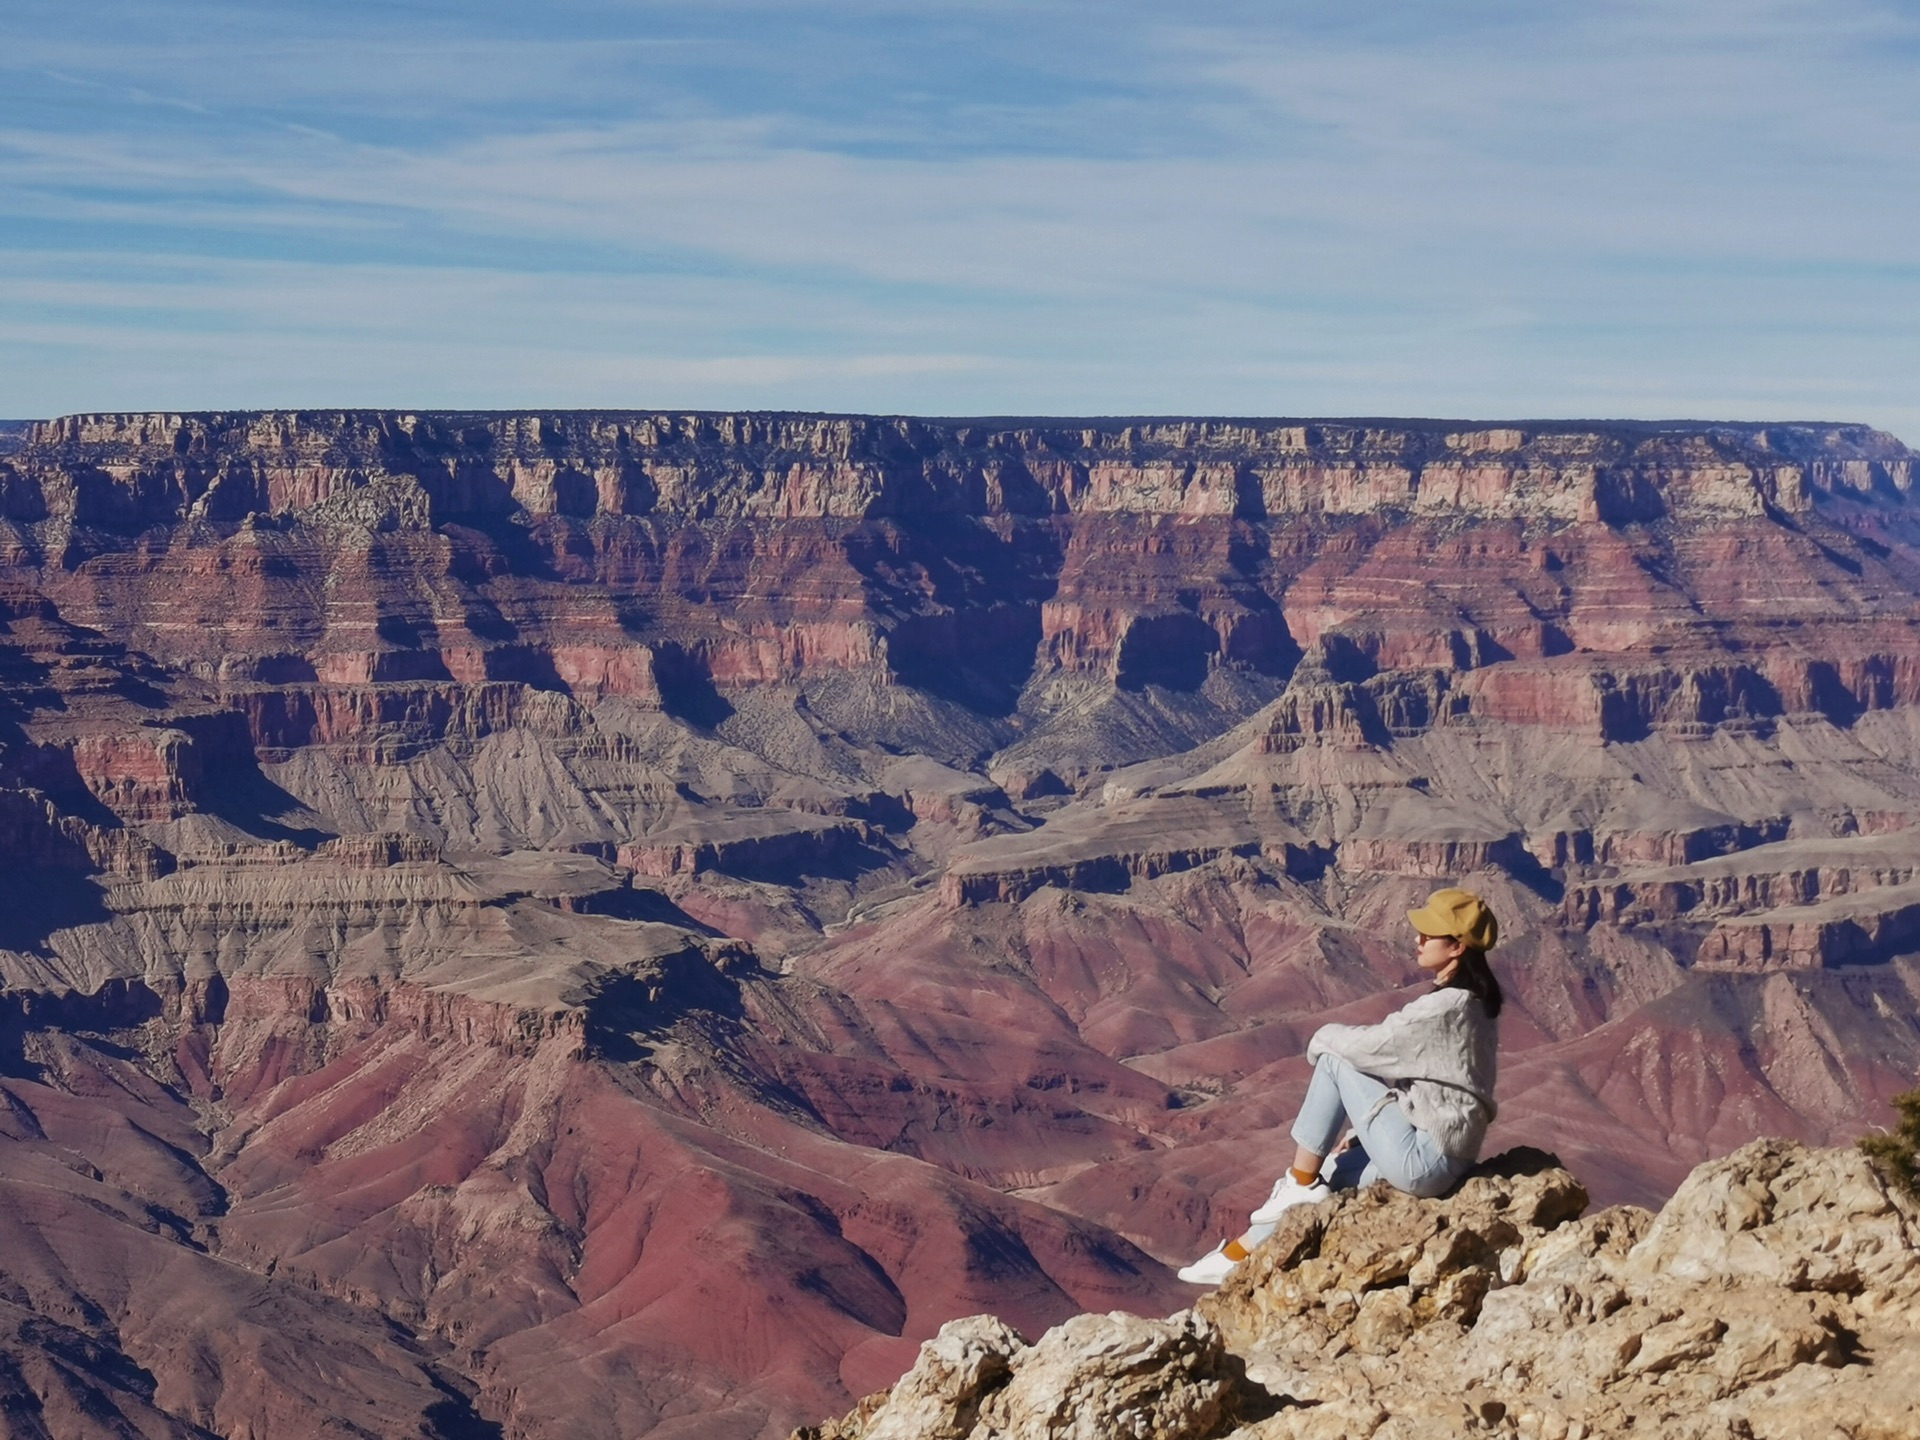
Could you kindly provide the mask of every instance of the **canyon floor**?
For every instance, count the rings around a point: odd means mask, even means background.
[[[1693,1169],[1765,1136],[1849,1144],[1920,1074],[1920,528],[1907,447],[1862,427],[1298,421],[951,421],[772,415],[362,413],[78,416],[26,428],[0,452],[0,1424],[44,1436],[782,1436],[895,1382],[946,1321],[988,1311],[1029,1336],[1086,1312],[1167,1316],[1194,1301],[1170,1270],[1237,1226],[1279,1169],[1315,1026],[1380,1018],[1411,993],[1404,911],[1442,883],[1485,893],[1503,921],[1501,1113],[1487,1147],[1551,1150],[1600,1204],[1660,1205]]]

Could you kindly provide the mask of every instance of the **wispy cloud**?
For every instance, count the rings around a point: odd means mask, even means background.
[[[1229,1],[1177,19],[1162,6],[1034,4],[570,4],[546,9],[240,8],[87,5],[103,34],[80,34],[36,0],[0,24],[0,359],[0,412],[143,403],[743,404],[954,411],[1834,415],[1920,431],[1920,267],[1910,237],[1920,216],[1919,22],[1909,8],[1853,0],[1371,7],[1333,18],[1321,7]]]

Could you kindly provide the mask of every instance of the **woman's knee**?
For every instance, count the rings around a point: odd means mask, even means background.
[[[1351,1065],[1340,1056],[1324,1051],[1313,1061],[1315,1074],[1324,1074],[1336,1080],[1344,1073],[1356,1073]]]

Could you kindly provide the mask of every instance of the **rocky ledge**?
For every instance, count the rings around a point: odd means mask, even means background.
[[[1166,1320],[1083,1314],[1029,1344],[994,1316],[976,1316],[947,1324],[892,1390],[870,1397],[842,1420],[795,1432],[795,1440],[1041,1440],[1122,1436],[1174,1440],[1282,1440],[1510,1435],[1566,1440],[1618,1435],[1678,1440],[1912,1436],[1920,1404],[1920,1204],[1892,1187],[1857,1153],[1766,1139],[1697,1168],[1659,1214],[1623,1205],[1585,1216],[1587,1190],[1550,1155],[1519,1149],[1490,1162],[1445,1200],[1424,1202],[1381,1185],[1296,1211],[1220,1291]]]

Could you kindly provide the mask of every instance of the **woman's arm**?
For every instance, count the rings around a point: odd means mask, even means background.
[[[1334,1054],[1363,1072],[1384,1080],[1421,1076],[1429,1071],[1428,1058],[1436,1046],[1449,1044],[1447,1021],[1459,1002],[1455,997],[1463,992],[1437,991],[1419,997],[1379,1023],[1371,1026],[1325,1025],[1315,1032],[1308,1045],[1307,1056],[1311,1061],[1323,1054]]]

